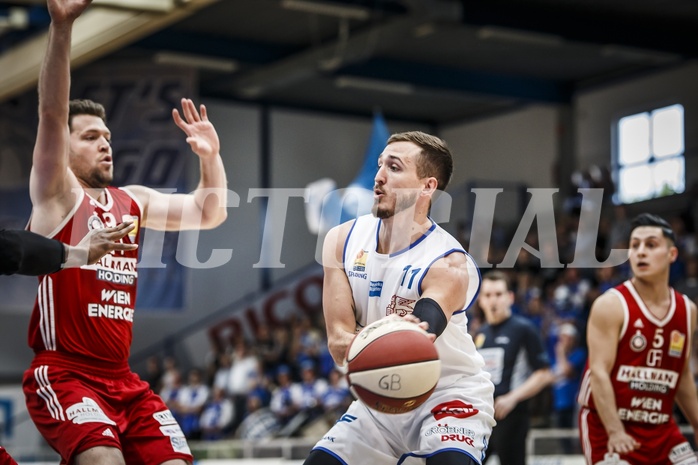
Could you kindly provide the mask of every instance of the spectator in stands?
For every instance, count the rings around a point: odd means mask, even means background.
[[[260,363],[260,369],[273,381],[276,377],[277,368],[282,365],[286,365],[291,366],[293,361],[291,355],[291,328],[292,322],[287,322],[276,326],[260,325],[257,331],[254,351],[257,356]]]
[[[198,439],[200,432],[199,419],[204,406],[208,400],[210,392],[209,387],[203,383],[203,378],[201,370],[197,368],[191,368],[188,374],[188,380],[186,384],[179,389],[176,398],[176,406],[178,413],[178,421],[185,435],[189,439]]]
[[[217,357],[218,362],[214,372],[211,384],[213,388],[218,388],[222,390],[227,394],[228,385],[232,363],[232,356],[228,350],[222,350]]]
[[[322,399],[328,388],[328,384],[326,380],[317,376],[315,363],[311,360],[306,360],[301,363],[301,381],[299,385],[301,389],[300,408],[307,416],[307,421],[311,421],[323,412],[322,405]]]
[[[584,370],[587,356],[585,348],[579,346],[579,331],[573,323],[568,322],[561,325],[558,331],[558,339],[555,349],[555,356],[552,369],[554,377],[553,392],[554,425],[558,428],[574,428],[577,423],[576,417],[577,409],[577,397],[581,375]],[[565,440],[562,442],[565,453],[569,454],[573,452],[571,440]]]
[[[607,243],[606,257],[612,249],[626,249],[631,230],[631,222],[627,212],[627,207],[624,205],[617,205],[613,207],[613,222],[612,220],[609,233],[606,243]]]
[[[273,337],[273,333],[270,327],[265,324],[260,324],[257,329],[254,349],[260,361],[262,373],[263,373],[273,378],[276,367],[280,364],[280,357],[287,348],[283,346],[287,343],[287,338],[280,339]]]
[[[272,391],[272,395],[270,405],[271,410],[276,416],[281,425],[287,424],[300,410],[301,397],[300,386],[292,381],[290,367],[287,365],[282,365],[277,368],[276,383],[276,388]]]
[[[691,256],[686,259],[685,273],[684,277],[676,282],[675,289],[679,292],[687,295],[694,302],[698,300],[698,256]]]
[[[279,432],[281,425],[275,413],[268,407],[263,407],[262,400],[258,395],[250,395],[247,400],[247,404],[246,409],[248,414],[238,427],[235,435],[238,439],[259,441],[274,437]]]
[[[348,386],[346,378],[337,368],[330,371],[328,381],[328,387],[322,397],[321,402],[322,407],[325,418],[329,426],[333,425],[341,416],[346,410],[351,403],[353,399]]]
[[[171,375],[167,384],[163,383],[163,387],[159,394],[163,401],[170,410],[175,419],[179,422],[180,418],[177,400],[179,392],[183,385],[181,374],[179,369],[171,370]]]
[[[229,375],[226,393],[233,402],[235,410],[237,414],[233,422],[232,429],[235,430],[246,415],[247,397],[258,384],[261,377],[261,370],[258,357],[251,351],[248,343],[243,337],[239,337],[235,342],[232,354],[232,363]]]
[[[166,356],[163,360],[163,372],[161,380],[161,390],[174,388],[175,382],[181,385],[182,375],[176,361],[175,357],[171,356]]]
[[[296,372],[300,374],[300,367],[304,362],[309,360],[316,364],[319,363],[323,345],[326,346],[327,342],[319,328],[313,325],[311,321],[308,317],[303,316],[296,319],[295,323],[292,328],[291,350],[293,357],[294,368],[296,368]]]
[[[580,319],[584,312],[584,308],[586,301],[586,295],[591,286],[590,282],[582,277],[578,268],[572,267],[568,267],[563,270],[554,293],[554,306],[558,317],[564,319],[572,318],[576,320]]]
[[[555,318],[555,312],[551,305],[544,300],[542,290],[537,287],[527,289],[525,296],[522,314],[537,327],[544,340]]]
[[[176,402],[179,391],[183,385],[179,369],[172,371],[171,375],[167,384],[163,383],[163,387],[159,393],[165,403],[173,410],[176,406]]]
[[[616,273],[616,267],[610,267],[599,267],[594,269],[595,289],[596,293],[599,295],[619,284],[622,280]]]
[[[257,382],[252,388],[249,395],[254,395],[260,398],[264,407],[268,407],[271,401],[271,397],[272,393],[273,385],[272,377],[271,377],[264,373],[262,373]]]
[[[148,383],[153,391],[154,392],[160,392],[162,388],[162,383],[163,371],[162,371],[159,357],[156,354],[147,358],[146,363],[146,372],[142,379]]]
[[[219,387],[213,387],[211,398],[203,408],[200,418],[201,439],[210,441],[222,439],[227,435],[235,415],[234,408],[232,401],[226,397],[224,389]]]

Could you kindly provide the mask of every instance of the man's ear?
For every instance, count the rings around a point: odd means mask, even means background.
[[[438,182],[436,178],[434,177],[429,177],[425,179],[425,181],[424,186],[422,190],[422,195],[432,195],[436,190],[438,186]]]

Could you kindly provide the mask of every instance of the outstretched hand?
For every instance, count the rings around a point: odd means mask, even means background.
[[[200,114],[191,99],[182,99],[182,111],[184,119],[180,116],[178,109],[173,109],[173,118],[176,125],[184,131],[187,137],[186,140],[196,154],[202,158],[207,158],[219,155],[220,145],[217,133],[213,125],[208,119],[206,107],[203,105],[200,106]]]
[[[118,242],[128,234],[134,230],[135,226],[134,221],[126,221],[114,227],[91,230],[77,245],[68,248],[68,253],[64,268],[70,268],[94,264],[105,255],[113,251],[122,251],[135,250],[138,246],[137,244]]]
[[[53,22],[59,23],[62,22],[71,22],[80,16],[83,12],[92,2],[92,0],[48,0],[47,5],[49,13]]]

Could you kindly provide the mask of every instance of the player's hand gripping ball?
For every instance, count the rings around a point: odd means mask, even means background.
[[[426,401],[434,390],[440,376],[441,364],[436,347],[429,339],[426,332],[416,324],[397,317],[378,320],[362,329],[354,338],[347,351],[347,377],[352,394],[371,408],[384,413],[403,413],[413,410]]]

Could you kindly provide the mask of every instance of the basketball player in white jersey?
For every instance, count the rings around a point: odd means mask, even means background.
[[[392,135],[379,159],[375,181],[373,215],[366,215],[333,228],[326,237],[323,249],[324,282],[323,303],[330,351],[336,363],[343,364],[347,348],[357,332],[366,325],[382,318],[405,317],[427,329],[438,350],[442,365],[441,378],[432,396],[416,410],[401,414],[380,413],[367,407],[360,401],[355,401],[335,425],[316,445],[304,465],[392,465],[403,464],[452,465],[472,465],[481,464],[494,421],[493,416],[493,385],[483,369],[484,363],[467,331],[465,311],[475,299],[480,283],[477,266],[458,241],[430,219],[428,215],[434,193],[446,188],[452,173],[452,156],[442,139],[420,132],[408,132]]]

